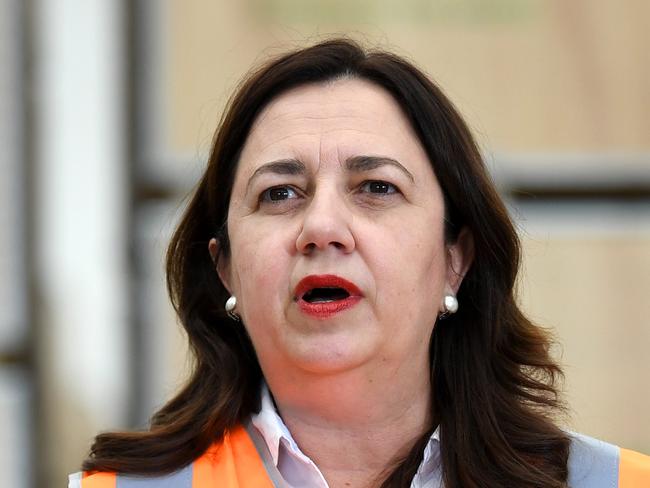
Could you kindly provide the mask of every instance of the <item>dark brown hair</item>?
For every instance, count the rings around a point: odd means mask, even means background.
[[[224,255],[230,254],[226,221],[238,156],[257,115],[275,96],[301,84],[326,82],[343,77],[359,78],[382,86],[399,103],[425,148],[445,197],[447,239],[453,242],[464,227],[474,235],[475,258],[459,290],[460,309],[455,315],[436,323],[430,345],[433,416],[440,425],[442,465],[446,487],[566,487],[569,438],[552,421],[561,408],[556,383],[562,372],[550,356],[548,333],[532,324],[518,309],[513,293],[520,261],[520,244],[507,212],[492,183],[470,131],[449,100],[432,81],[405,59],[383,51],[366,51],[348,39],[334,39],[280,56],[249,75],[231,100],[215,136],[207,167],[170,245],[167,258],[168,287],[173,304],[188,335],[195,362],[193,373],[182,391],[153,416],[149,432],[99,434],[82,468],[145,474],[168,472],[190,463],[223,436],[224,432],[259,409],[259,394],[262,375],[253,347],[243,328],[227,318],[222,307],[229,295],[219,280],[207,250],[209,240],[217,235]],[[410,452],[398,458],[383,482],[384,487],[408,487],[421,460],[430,430],[414,443]]]

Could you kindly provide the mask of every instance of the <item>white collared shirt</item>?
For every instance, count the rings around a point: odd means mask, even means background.
[[[275,465],[290,488],[329,488],[327,483],[321,472],[314,462],[301,451],[294,439],[275,408],[268,388],[264,384],[262,394],[261,409],[259,413],[252,416],[251,421],[260,433],[265,441]],[[411,488],[442,488],[442,476],[440,454],[440,443],[439,428],[436,428],[424,450],[423,459],[411,483]]]

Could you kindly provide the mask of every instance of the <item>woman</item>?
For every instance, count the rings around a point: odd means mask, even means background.
[[[154,416],[149,432],[99,434],[83,467],[87,476],[70,484],[84,487],[235,487],[561,487],[650,486],[649,458],[561,430],[553,421],[561,410],[555,384],[562,371],[549,355],[549,338],[522,315],[512,293],[519,263],[519,243],[507,213],[492,184],[471,135],[453,106],[433,83],[407,61],[385,52],[366,52],[349,40],[332,40],[279,57],[252,74],[239,88],[216,134],[208,167],[172,240],[167,263],[169,291],[196,357],[196,367],[186,387]]]

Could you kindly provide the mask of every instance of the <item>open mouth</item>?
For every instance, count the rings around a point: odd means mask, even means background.
[[[313,288],[307,291],[302,297],[303,300],[309,303],[324,303],[333,302],[339,300],[343,300],[350,297],[350,293],[345,289],[338,287],[320,287],[316,288]]]
[[[295,290],[294,299],[297,303],[300,310],[304,313],[320,319],[324,319],[342,311],[355,305],[362,299],[363,295],[357,286],[349,281],[335,275],[309,275],[299,282]]]

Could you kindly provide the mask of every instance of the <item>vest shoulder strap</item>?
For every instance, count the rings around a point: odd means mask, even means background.
[[[240,425],[227,434],[221,443],[213,445],[194,464],[194,480],[192,488],[211,488],[215,486],[227,488],[274,488],[274,485],[268,475],[264,464],[257,450],[246,429]]]

